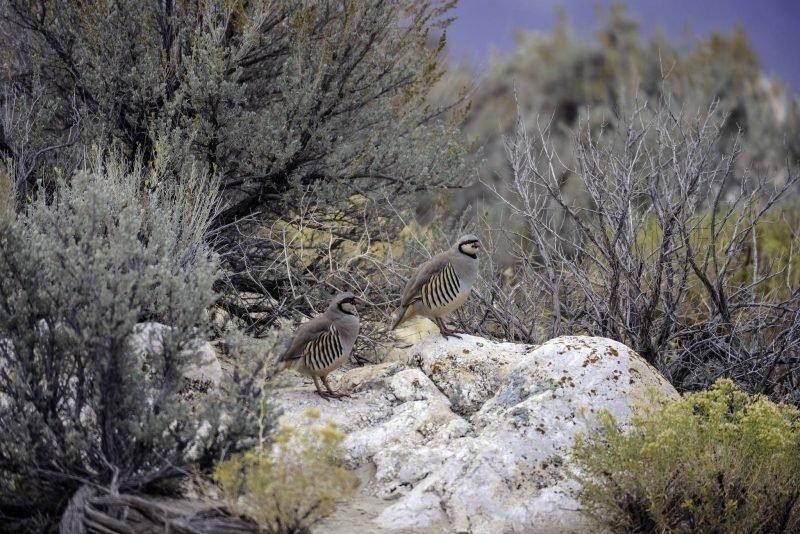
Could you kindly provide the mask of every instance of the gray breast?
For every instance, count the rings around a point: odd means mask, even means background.
[[[441,271],[432,277],[421,289],[421,298],[423,305],[430,309],[435,309],[445,307],[454,301],[460,292],[461,282],[457,273],[450,263],[447,263]]]
[[[331,325],[330,329],[320,335],[314,340],[308,343],[304,351],[304,358],[306,367],[315,370],[321,370],[330,367],[343,353],[341,339],[338,331],[334,325]]]

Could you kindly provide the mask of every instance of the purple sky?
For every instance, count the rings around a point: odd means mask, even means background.
[[[642,23],[643,31],[648,32],[657,27],[671,37],[683,38],[688,26],[693,36],[706,37],[712,30],[719,29],[729,33],[732,26],[738,23],[742,24],[767,73],[781,79],[796,92],[800,91],[800,0],[631,0],[626,3],[629,11]],[[514,29],[549,30],[556,21],[557,7],[563,7],[571,24],[579,31],[591,32],[597,28],[596,5],[608,6],[616,2],[612,0],[460,0],[455,14],[458,18],[448,30],[449,44],[456,57],[463,57],[480,71],[485,69],[492,50],[502,52],[511,50],[514,44],[512,33]]]

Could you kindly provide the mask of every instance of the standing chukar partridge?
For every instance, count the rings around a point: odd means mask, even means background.
[[[392,330],[405,321],[417,315],[421,315],[434,321],[445,338],[452,335],[457,338],[456,331],[447,328],[443,318],[465,304],[477,276],[478,268],[478,252],[481,244],[475,235],[469,234],[460,238],[452,248],[437,255],[421,265],[409,280],[404,291],[400,305],[397,310]]]
[[[317,393],[324,398],[339,398],[347,395],[334,392],[327,380],[327,375],[347,361],[359,332],[360,322],[356,306],[360,302],[350,291],[335,296],[324,313],[301,325],[297,330],[288,349],[278,359],[278,365],[282,365],[281,369],[292,367],[299,372],[313,379]],[[320,389],[319,378],[325,386],[327,393]]]

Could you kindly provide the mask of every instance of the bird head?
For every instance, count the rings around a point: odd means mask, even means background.
[[[343,292],[336,295],[329,306],[329,310],[349,315],[358,316],[358,312],[356,306],[363,302],[350,292]]]
[[[473,234],[468,234],[461,237],[456,244],[458,251],[473,258],[477,258],[478,251],[480,250],[481,246],[480,242],[477,236]]]

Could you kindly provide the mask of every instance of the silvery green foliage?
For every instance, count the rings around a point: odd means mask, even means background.
[[[291,291],[288,274],[264,267],[284,258],[282,246],[258,239],[258,226],[242,223],[243,218],[270,227],[278,220],[297,220],[302,205],[304,219],[335,234],[330,250],[339,255],[343,246],[359,241],[366,227],[380,227],[391,240],[402,224],[389,214],[414,208],[416,192],[441,188],[473,179],[456,125],[463,94],[457,89],[433,104],[428,94],[443,73],[439,61],[452,0],[275,0],[216,2],[124,1],[79,3],[60,0],[44,3],[8,0],[0,6],[0,36],[12,46],[0,53],[6,79],[31,92],[31,73],[36,71],[47,96],[47,109],[55,109],[59,127],[45,131],[52,145],[60,141],[73,108],[81,110],[80,142],[89,143],[102,136],[120,144],[131,159],[141,153],[146,166],[158,159],[164,177],[178,177],[186,160],[198,161],[219,176],[226,209],[215,218],[215,226],[228,228],[219,244],[234,288],[283,301]],[[319,252],[311,265],[290,274],[313,283],[330,262]],[[47,177],[45,163],[36,174]],[[240,309],[230,305],[229,311],[241,315]],[[229,224],[238,221],[240,234]]]
[[[218,275],[218,263],[203,241],[203,230],[215,201],[214,184],[203,173],[187,174],[181,186],[156,186],[144,194],[139,185],[148,177],[139,167],[128,173],[115,159],[92,156],[86,169],[59,185],[49,201],[42,194],[15,218],[7,216],[0,221],[0,423],[0,521],[11,529],[15,520],[36,514],[51,515],[59,512],[80,486],[108,487],[115,491],[145,490],[149,485],[181,473],[188,463],[187,452],[198,462],[209,462],[250,432],[238,414],[249,406],[243,397],[240,408],[220,391],[193,406],[182,400],[183,369],[192,362],[192,342],[206,333],[207,311],[217,297],[211,286]],[[164,349],[152,354],[146,368],[132,353],[129,336],[138,322],[158,321],[169,325],[160,338]]]

